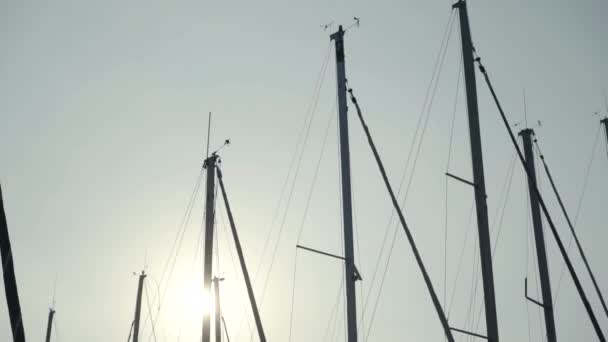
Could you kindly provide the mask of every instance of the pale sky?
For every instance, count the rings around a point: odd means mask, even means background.
[[[117,1],[0,1],[0,174],[27,339],[35,342],[44,339],[47,315],[56,287],[56,341],[126,341],[133,318],[137,280],[132,274],[147,266],[150,309],[144,300],[144,318],[158,310],[157,283],[167,294],[155,326],[157,341],[200,340],[202,301],[202,253],[197,247],[203,216],[203,188],[198,193],[169,285],[161,277],[204,158],[208,111],[213,111],[212,149],[230,137],[232,145],[221,152],[226,185],[251,274],[260,273],[254,286],[260,303],[274,248],[278,245],[261,311],[268,341],[288,341],[293,298],[292,341],[344,341],[344,315],[341,291],[342,264],[337,260],[300,251],[295,261],[295,246],[328,122],[329,134],[299,244],[342,255],[335,99],[335,58],[324,23],[351,25],[353,16],[361,17],[361,25],[346,32],[346,76],[358,96],[394,187],[398,188],[451,8],[450,1],[316,1],[293,2]],[[527,103],[527,121],[535,130],[572,218],[582,198],[576,229],[604,293],[608,292],[605,216],[608,164],[604,133],[592,151],[601,118],[594,111],[606,112],[608,39],[606,33],[607,2],[603,0],[473,1],[469,3],[472,37],[512,123],[524,121],[523,92]],[[480,280],[476,226],[468,223],[474,193],[464,184],[448,182],[447,266],[445,260],[446,162],[460,60],[458,19],[453,28],[404,212],[446,311],[455,294],[449,319],[451,325],[485,334],[484,318],[476,327],[482,295],[481,284],[472,292],[472,282]],[[376,297],[390,244],[385,247],[376,279],[372,281],[392,207],[353,109],[349,107],[357,266],[364,279],[357,284],[360,341],[444,341],[443,332],[403,232],[399,229],[380,298]],[[494,266],[500,337],[504,341],[541,341],[544,327],[539,307],[524,300],[524,277],[530,278],[530,296],[540,299],[527,202],[527,189],[521,165],[516,164],[506,206],[500,192],[509,174],[514,152],[481,76],[477,77],[490,223],[496,219],[491,241],[497,241]],[[253,325],[241,276],[233,267],[234,248],[225,228],[226,215],[222,205],[218,206],[219,275],[224,276],[221,299],[231,341],[249,341]],[[563,261],[547,228],[546,239],[559,341],[597,340],[567,271],[559,284]],[[329,60],[289,208],[279,198],[304,124],[320,70],[328,53]],[[471,179],[466,109],[462,84],[458,96],[450,172]],[[604,315],[575,248],[569,251],[604,331],[608,335],[608,318]],[[541,169],[540,185],[565,244],[571,238]],[[11,337],[4,295],[0,290],[0,341]],[[141,340],[152,341],[149,321],[143,327]],[[277,211],[268,248],[263,245]],[[581,195],[590,159],[591,163],[586,191]],[[457,341],[470,341],[469,337],[456,334]]]

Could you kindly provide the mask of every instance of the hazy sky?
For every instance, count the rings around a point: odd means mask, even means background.
[[[451,7],[450,1],[304,1],[296,2],[114,1],[0,1],[0,173],[27,336],[30,341],[43,340],[48,309],[56,286],[56,341],[125,341],[133,318],[138,271],[147,265],[150,311],[157,312],[157,284],[167,294],[155,326],[158,341],[195,341],[200,337],[202,304],[201,253],[197,248],[203,214],[203,188],[198,193],[169,285],[161,277],[203,161],[208,111],[213,111],[212,149],[229,137],[234,144],[222,152],[224,178],[252,275],[260,271],[254,286],[260,302],[274,247],[279,244],[261,311],[269,341],[288,341],[294,268],[296,281],[292,341],[343,341],[343,301],[339,295],[342,277],[341,262],[305,252],[294,251],[328,122],[329,132],[300,243],[336,254],[342,254],[335,101],[335,62],[328,35],[320,26],[333,21],[350,25],[354,16],[361,16],[361,26],[346,33],[347,78],[357,94],[394,186],[399,185]],[[605,0],[474,1],[469,4],[473,39],[512,123],[524,121],[523,93],[525,88],[528,123],[534,128],[571,215],[575,216],[590,158],[593,162],[576,227],[603,291],[608,292],[605,218],[608,164],[604,135],[591,153],[600,122],[594,111],[606,113],[608,37],[605,30],[608,5]],[[474,194],[465,184],[448,182],[447,266],[444,261],[446,208],[446,161],[460,62],[458,19],[453,26],[438,86],[404,211],[442,302],[453,300],[449,323],[485,334],[484,318],[475,326],[483,293],[471,284],[479,280],[475,224],[468,223]],[[390,224],[389,243],[384,250],[376,280],[372,281],[392,208],[358,121],[350,109],[353,191],[355,206],[357,266],[365,280],[357,284],[361,341],[444,341],[443,333],[403,232],[399,229],[380,298],[376,300],[394,226]],[[530,277],[530,295],[540,299],[527,203],[526,183],[520,165],[515,165],[507,203],[500,193],[515,155],[486,87],[478,74],[479,101],[489,209],[496,246],[494,265],[500,335],[503,341],[540,341],[543,329],[539,307],[524,300],[524,277]],[[225,228],[226,218],[222,204],[218,208],[219,274],[225,277],[221,298],[231,341],[247,341],[254,322],[247,308],[244,285],[233,264],[234,248]],[[558,339],[590,341],[597,339],[569,276],[565,274],[557,290],[563,262],[548,229],[546,239],[554,297]],[[320,70],[328,53],[329,61],[290,203],[279,198],[306,119]],[[466,110],[462,85],[458,94],[450,172],[471,179]],[[606,334],[608,325],[574,247],[570,253]],[[570,236],[550,191],[543,192],[566,244]],[[0,340],[10,340],[10,327],[4,297],[0,301]],[[151,325],[146,322],[141,339],[149,340]],[[542,189],[549,190],[544,174],[540,181]],[[271,226],[270,244],[263,248]]]

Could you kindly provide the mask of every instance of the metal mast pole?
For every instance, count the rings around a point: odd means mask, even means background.
[[[600,121],[603,125],[605,129],[605,133],[607,146],[607,154],[608,152],[608,116]],[[608,108],[607,109],[608,111]]]
[[[146,276],[145,272],[143,270],[139,277],[136,304],[134,321],[133,336],[133,342],[138,342],[139,336],[140,315],[141,311],[142,294],[143,290],[144,280]]]
[[[358,278],[355,266],[354,253],[351,192],[350,165],[347,107],[347,91],[345,70],[344,37],[345,32],[340,24],[338,31],[331,35],[330,38],[335,41],[336,59],[339,119],[340,145],[342,192],[342,200],[344,239],[345,267],[345,278],[348,342],[356,342],[358,338],[357,335],[357,320],[355,283]]]
[[[45,342],[49,342],[51,341],[52,325],[53,320],[55,312],[56,311],[52,308],[50,308],[49,311],[47,327]]]
[[[216,342],[221,342],[222,331],[221,326],[221,320],[220,297],[220,290],[219,283],[224,280],[224,278],[214,277],[213,280],[214,285],[215,305],[215,330]]]
[[[531,129],[527,128],[518,133],[522,138],[526,164],[531,176],[527,177],[529,190],[530,204],[535,240],[542,296],[542,306],[544,310],[545,322],[547,338],[548,342],[556,342],[556,334],[553,308],[553,304],[548,265],[545,244],[543,228],[539,202],[537,194],[533,189],[536,183],[536,174],[532,141],[532,137],[535,132]]]
[[[488,341],[493,342],[499,342],[498,330],[492,260],[490,235],[489,231],[488,214],[482,153],[478,107],[473,53],[474,49],[471,37],[466,4],[465,0],[461,0],[452,6],[459,10],[463,59],[468,111],[473,174],[475,187],[475,195],[482,277],[484,290],[484,297],[487,333]]]
[[[228,200],[222,177],[222,173],[220,168],[217,168],[219,182],[232,233],[234,239],[238,257],[247,289],[248,295],[253,313],[260,342],[266,342],[266,339],[258,308],[249,274],[246,265],[243,252],[230,206]]]
[[[8,310],[14,342],[25,342],[25,337],[21,311],[15,274],[14,269],[13,256],[9,236],[8,229],[2,196],[2,191],[0,186],[0,252],[2,261],[3,279]]]
[[[212,275],[213,242],[214,232],[215,206],[215,178],[217,158],[217,154],[213,154],[205,160],[203,167],[207,169],[206,200],[205,218],[206,222],[205,230],[204,251],[204,272],[203,276],[204,290],[204,294],[210,299]],[[211,311],[207,309],[203,316],[202,342],[211,342],[210,332],[211,328],[210,319]]]

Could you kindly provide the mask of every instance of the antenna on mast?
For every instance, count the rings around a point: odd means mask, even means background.
[[[206,154],[206,158],[210,157],[209,156],[210,135],[211,125],[211,117],[212,113],[210,112],[209,111],[208,118],[208,126],[207,143]]]

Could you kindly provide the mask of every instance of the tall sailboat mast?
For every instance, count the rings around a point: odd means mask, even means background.
[[[522,137],[526,166],[531,174],[528,178],[530,205],[535,241],[542,297],[542,303],[534,302],[542,306],[544,312],[547,342],[556,342],[556,334],[553,307],[553,303],[550,282],[542,220],[538,197],[533,188],[536,182],[536,175],[534,155],[532,140],[534,133],[533,129],[527,128],[518,133]]]
[[[146,275],[144,271],[139,275],[136,303],[135,313],[133,325],[133,342],[138,342],[139,338],[139,330],[140,324],[141,308],[143,288]]]
[[[205,221],[204,250],[204,268],[203,279],[204,293],[210,301],[211,286],[212,278],[213,246],[215,211],[215,185],[216,165],[218,158],[215,152],[205,160],[203,166],[206,170],[207,175],[206,184],[206,198]],[[203,319],[202,338],[202,342],[211,342],[211,329],[210,318],[211,314],[208,309],[204,314]]]
[[[215,330],[216,342],[221,342],[222,331],[221,326],[221,319],[220,296],[220,283],[225,278],[215,277],[213,279],[214,286],[215,304]]]
[[[345,32],[340,24],[338,31],[329,36],[335,43],[337,77],[338,101],[339,129],[341,168],[342,211],[344,236],[344,249],[346,302],[347,320],[347,342],[357,342],[357,317],[355,283],[358,279],[354,257],[353,229],[352,210],[350,160],[348,129],[347,104],[347,92],[345,68],[344,37]]]
[[[608,154],[608,116],[606,117],[599,122],[604,126],[605,132],[607,151],[607,156]],[[607,110],[608,112],[608,107]]]
[[[11,327],[14,342],[25,342],[25,337],[22,317],[14,268],[14,261],[9,237],[8,226],[4,209],[1,186],[0,188],[0,251],[2,263],[3,278],[8,311]]]
[[[54,308],[50,308],[49,311],[47,324],[47,328],[46,333],[45,342],[51,342],[52,326],[55,313],[56,312]]]
[[[483,283],[487,336],[489,342],[499,342],[494,284],[489,225],[482,151],[476,85],[474,63],[474,51],[469,24],[466,4],[465,0],[461,0],[452,6],[459,10],[463,59],[468,111],[470,140],[471,149],[477,219],[482,277]]]

